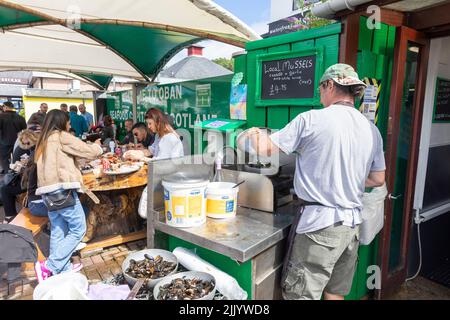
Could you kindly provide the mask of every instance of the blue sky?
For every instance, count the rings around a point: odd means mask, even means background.
[[[263,34],[269,30],[267,25],[270,21],[270,0],[214,0],[218,5],[230,12],[245,23],[259,34]],[[241,51],[244,49],[209,40],[205,41],[199,42],[200,45],[204,46],[203,55],[211,60],[219,57],[231,58],[233,52]],[[181,60],[187,56],[186,50],[183,50],[168,62],[167,67]]]
[[[229,11],[234,15],[250,26],[253,25],[257,25],[261,23],[268,23],[270,16],[270,0],[214,0],[217,4]]]

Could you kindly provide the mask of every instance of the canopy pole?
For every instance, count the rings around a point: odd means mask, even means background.
[[[132,88],[132,98],[133,104],[132,109],[133,119],[133,123],[137,123],[137,84],[135,83],[133,83]]]

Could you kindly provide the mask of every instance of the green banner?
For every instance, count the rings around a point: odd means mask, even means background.
[[[137,98],[138,103],[137,108],[137,122],[145,122],[145,114],[147,110],[153,107],[157,108],[169,114],[173,117],[175,128],[181,128],[188,129],[193,135],[193,129],[195,123],[214,118],[230,118],[230,92],[232,75],[160,85],[147,86],[140,91]],[[118,131],[118,136],[121,140],[126,134],[124,126],[124,121],[129,118],[132,118],[132,90],[108,93],[109,100],[114,99],[114,103],[107,103],[107,112],[113,118]]]
[[[230,114],[229,106],[230,102],[230,91],[232,75],[218,77],[161,85],[149,86],[143,89],[138,96],[138,118],[143,116],[148,109],[154,107],[158,108],[172,116],[174,120],[174,124],[176,128],[184,128],[193,131],[194,124],[212,118],[229,118]]]
[[[133,109],[132,98],[132,93],[131,89],[126,91],[114,92],[108,94],[107,107],[107,112],[113,119],[117,129],[117,140],[121,140],[125,137],[126,133],[125,125],[124,124],[127,119],[134,118],[132,113]]]

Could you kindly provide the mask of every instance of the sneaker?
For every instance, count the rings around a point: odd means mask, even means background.
[[[72,272],[79,272],[83,267],[82,263],[73,263],[72,266]]]
[[[37,261],[35,264],[35,271],[36,277],[39,283],[47,279],[52,276],[52,272],[46,267],[45,262],[46,261]]]

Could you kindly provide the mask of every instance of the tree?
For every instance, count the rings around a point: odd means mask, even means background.
[[[222,57],[214,59],[212,61],[217,64],[220,65],[225,68],[231,71],[234,71],[234,64],[232,59],[229,59]]]
[[[334,22],[334,20],[325,19],[317,17],[312,14],[310,8],[311,10],[312,5],[314,4],[313,1],[303,0],[297,0],[297,6],[301,11],[305,18],[306,23],[308,29],[320,27],[325,26]],[[321,0],[321,3],[325,1]]]

